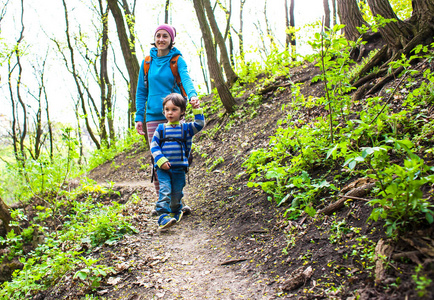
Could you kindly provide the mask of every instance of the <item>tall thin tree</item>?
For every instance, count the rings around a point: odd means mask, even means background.
[[[212,37],[210,29],[206,18],[204,6],[202,0],[193,0],[194,6],[202,34],[205,45],[206,50],[208,67],[211,77],[214,82],[223,105],[228,113],[234,113],[235,100],[232,95],[228,87],[225,82],[217,59]]]
[[[324,16],[324,29],[327,30],[331,28],[331,14],[329,4],[329,0],[323,0]]]
[[[137,86],[138,74],[140,68],[135,49],[133,22],[134,24],[134,10],[130,11],[124,0],[124,10],[128,17],[128,23],[125,19],[119,6],[117,0],[107,0],[111,12],[115,20],[119,40],[124,59],[125,65],[127,69],[129,77],[129,107],[128,112],[129,116],[128,121],[128,127],[132,127],[134,123],[134,113],[136,109],[135,98]],[[125,25],[127,22],[128,30]],[[133,6],[135,8],[135,0]]]
[[[223,67],[227,80],[228,85],[231,86],[235,83],[238,78],[238,76],[232,68],[230,61],[229,56],[223,36],[220,31],[217,24],[212,7],[211,6],[210,0],[202,0],[205,7],[207,17],[214,36],[214,38],[219,48],[220,52],[220,62]]]

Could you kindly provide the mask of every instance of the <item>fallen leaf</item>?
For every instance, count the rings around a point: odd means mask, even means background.
[[[122,279],[121,277],[110,277],[107,282],[107,284],[111,285],[115,285],[119,283]]]

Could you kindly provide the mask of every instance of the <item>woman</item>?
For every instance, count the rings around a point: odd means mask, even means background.
[[[154,40],[153,47],[150,51],[151,61],[147,78],[148,84],[145,86],[145,76],[144,67],[145,61],[143,60],[139,73],[136,97],[136,115],[135,119],[137,132],[142,135],[145,135],[143,122],[146,122],[148,141],[150,143],[158,124],[167,122],[163,112],[163,99],[172,92],[181,93],[180,88],[174,83],[175,79],[170,68],[170,61],[173,56],[177,55],[181,55],[181,51],[174,47],[176,32],[175,28],[166,24],[164,24],[157,27],[154,34]],[[189,99],[191,104],[195,106],[199,104],[199,100],[188,72],[185,60],[180,56],[177,63],[178,69],[182,84]],[[158,196],[159,190],[158,180],[154,180],[155,188]]]

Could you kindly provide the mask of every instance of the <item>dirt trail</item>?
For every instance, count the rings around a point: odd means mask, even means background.
[[[112,290],[100,295],[114,299],[273,299],[271,288],[260,274],[252,270],[249,266],[250,257],[232,257],[225,237],[214,229],[207,227],[198,212],[193,211],[191,215],[184,216],[179,224],[162,231],[158,230],[156,218],[150,215],[156,198],[153,187],[149,181],[115,183],[115,190],[143,189],[144,193],[141,202],[133,209],[141,208],[135,218],[139,234],[124,239],[118,247],[119,251],[117,257],[125,256],[125,261],[135,261],[134,265],[138,266],[135,270],[115,276],[112,280],[116,280],[123,284]],[[188,203],[188,193],[185,199]]]

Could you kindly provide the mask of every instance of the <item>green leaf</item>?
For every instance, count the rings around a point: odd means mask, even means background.
[[[355,167],[357,163],[354,159],[353,161],[349,163],[348,167],[353,170]]]
[[[333,148],[328,151],[327,154],[326,158],[328,159],[337,149],[338,148],[338,144],[336,144]]]
[[[87,279],[88,273],[90,272],[89,269],[83,269],[81,270],[76,272],[74,276],[73,275],[73,279],[74,279],[78,277],[79,279],[83,280],[83,281]]]
[[[279,207],[284,203],[285,203],[287,199],[291,196],[291,194],[287,194],[282,200],[281,199],[277,205],[277,207]]]
[[[316,211],[313,207],[309,206],[307,206],[307,208],[306,206],[304,210],[310,217],[314,217],[316,215]]]
[[[426,219],[430,225],[431,224],[434,222],[434,218],[431,212],[427,212],[426,215]]]

